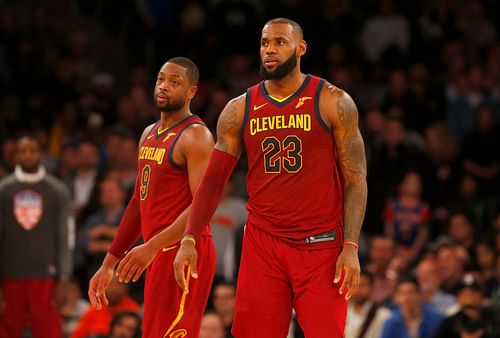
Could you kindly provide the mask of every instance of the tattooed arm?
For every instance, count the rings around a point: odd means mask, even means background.
[[[217,124],[217,142],[214,148],[230,154],[237,158],[240,157],[242,150],[241,128],[243,123],[245,107],[245,95],[242,95],[231,100],[222,111]]]
[[[220,115],[217,128],[217,142],[214,150],[212,151],[208,165],[198,189],[194,195],[189,214],[185,232],[174,262],[175,279],[181,288],[188,292],[187,278],[184,272],[186,266],[190,267],[190,273],[193,278],[197,278],[197,251],[195,247],[197,239],[214,214],[223,194],[224,188],[242,152],[241,127],[244,119],[245,97],[243,95],[230,101]]]
[[[323,89],[320,101],[320,109],[324,118],[332,128],[332,132],[335,142],[336,152],[342,179],[344,200],[343,211],[343,219],[344,241],[358,243],[366,206],[367,192],[365,147],[358,126],[358,112],[355,104],[350,96],[343,91],[327,83]],[[347,291],[346,298],[350,298],[359,281],[360,270],[356,247],[352,245],[344,245],[342,252],[337,261],[335,281],[339,282],[343,274],[343,281],[339,292]]]

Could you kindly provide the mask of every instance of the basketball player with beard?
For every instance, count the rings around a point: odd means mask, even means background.
[[[160,337],[198,337],[201,320],[208,298],[215,269],[215,251],[207,221],[202,228],[198,243],[200,250],[200,266],[203,276],[190,282],[191,294],[187,294],[177,287],[173,271],[173,262],[186,224],[188,207],[191,203],[193,194],[200,182],[214,144],[212,135],[201,119],[190,112],[190,103],[196,93],[199,76],[198,68],[190,59],[177,57],[165,62],[158,74],[154,94],[156,105],[161,112],[161,119],[145,129],[139,142],[138,171],[134,192],[121,221],[118,232],[101,266],[90,281],[88,294],[92,305],[101,308],[108,304],[105,292],[111,281],[116,264],[120,261],[116,272],[120,282],[136,281],[146,269],[144,299],[143,338]],[[141,233],[145,243],[129,250],[138,239]]]
[[[197,271],[198,260],[204,253],[199,241],[203,228],[215,211],[227,181],[244,148],[248,158],[247,188],[249,195],[247,206],[249,216],[246,225],[237,289],[233,335],[238,338],[253,337],[286,338],[293,307],[306,337],[325,338],[343,338],[346,315],[346,302],[359,282],[358,240],[365,209],[367,193],[364,145],[358,126],[358,111],[349,94],[320,78],[300,72],[300,61],[307,48],[301,27],[290,19],[278,18],[269,21],[263,26],[260,49],[262,82],[248,89],[246,93],[231,100],[220,114],[217,129],[217,141],[202,181],[193,199],[184,236],[174,263],[177,283],[187,292],[190,288],[185,277],[185,267],[189,267],[192,278],[205,278],[203,270]]]

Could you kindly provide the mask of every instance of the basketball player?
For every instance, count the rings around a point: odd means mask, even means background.
[[[171,337],[198,337],[201,319],[207,302],[215,268],[215,252],[207,222],[202,228],[199,241],[200,253],[200,263],[203,267],[203,277],[190,283],[193,294],[189,296],[176,286],[173,271],[173,261],[187,220],[187,209],[191,202],[193,192],[197,189],[214,144],[212,135],[199,117],[190,112],[190,103],[196,92],[199,75],[197,66],[187,58],[177,57],[166,62],[159,71],[154,92],[156,106],[161,112],[160,121],[145,128],[140,141],[138,161],[138,174],[133,195],[123,217],[116,237],[100,268],[91,279],[88,292],[91,303],[98,308],[107,304],[105,291],[111,280],[116,264],[137,240],[141,231],[145,243],[131,250],[120,264],[117,273],[121,282],[137,281],[147,266],[144,298],[143,338]],[[142,264],[137,265],[140,256]]]
[[[223,110],[218,122],[216,147],[213,151],[206,171],[193,200],[185,233],[174,264],[177,282],[188,292],[184,271],[186,265],[190,267],[192,278],[198,277],[197,254],[204,255],[199,235],[216,208],[224,186],[245,146],[248,159],[247,185],[249,196],[247,207],[249,214],[245,232],[237,289],[233,335],[238,338],[251,337],[281,338],[286,336],[293,307],[306,337],[323,338],[343,338],[346,315],[346,301],[351,295],[359,280],[358,240],[365,209],[367,195],[365,158],[363,141],[358,128],[358,114],[355,104],[348,94],[318,77],[301,73],[300,60],[307,50],[301,27],[291,20],[279,18],[267,22],[262,31],[260,53],[262,82],[248,89],[246,93],[230,101]],[[202,270],[198,278],[205,278]]]

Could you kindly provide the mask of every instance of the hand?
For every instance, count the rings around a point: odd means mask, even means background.
[[[0,315],[3,315],[5,312],[6,306],[7,308],[6,303],[4,293],[2,288],[0,284]]]
[[[106,290],[112,281],[114,272],[112,268],[108,268],[101,266],[96,272],[91,279],[89,283],[88,295],[91,303],[94,307],[100,310],[109,303],[106,296]]]
[[[117,269],[116,274],[120,282],[128,283],[131,279],[134,283],[139,279],[141,275],[145,270],[151,263],[155,257],[157,253],[157,251],[153,249],[146,243],[135,247],[129,251],[125,257],[120,262]]]
[[[194,242],[190,240],[182,240],[181,244],[174,261],[174,275],[176,280],[178,284],[184,291],[184,292],[189,293],[188,283],[186,281],[185,266],[188,266],[188,271],[194,279],[198,279],[197,266],[198,255],[197,253]]]
[[[58,281],[55,286],[52,292],[51,302],[53,307],[59,311],[61,311],[62,308],[67,299],[67,296],[69,288],[69,282],[67,281]]]
[[[342,279],[342,283],[339,290],[340,295],[345,293],[345,298],[346,300],[350,299],[358,285],[360,276],[360,267],[357,248],[350,245],[345,245],[337,259],[334,283],[339,283]]]

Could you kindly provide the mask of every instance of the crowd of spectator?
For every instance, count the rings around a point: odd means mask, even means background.
[[[180,55],[193,59],[200,69],[201,81],[192,108],[214,131],[219,113],[229,99],[258,81],[260,27],[269,18],[281,16],[293,19],[302,25],[308,46],[302,69],[325,78],[350,93],[358,107],[367,156],[369,198],[360,246],[362,269],[361,284],[349,305],[346,337],[403,337],[402,331],[422,337],[494,337],[495,307],[500,303],[500,128],[500,2],[493,0],[358,1],[348,0],[193,0],[185,1],[163,0],[126,1],[84,0],[61,1],[9,0],[0,2],[0,178],[15,169],[15,137],[28,132],[36,135],[44,148],[43,165],[68,185],[78,222],[73,281],[63,312],[66,334],[71,337],[133,337],[139,333],[143,279],[129,289],[118,285],[110,289],[110,308],[99,311],[89,308],[85,298],[87,284],[110,245],[136,180],[137,142],[144,127],[159,117],[152,100],[155,73],[168,58]],[[244,173],[246,164],[242,158],[212,224],[217,253],[217,269],[212,298],[201,326],[201,338],[229,338],[243,227],[246,218]],[[296,321],[292,323],[289,337],[302,337]]]

